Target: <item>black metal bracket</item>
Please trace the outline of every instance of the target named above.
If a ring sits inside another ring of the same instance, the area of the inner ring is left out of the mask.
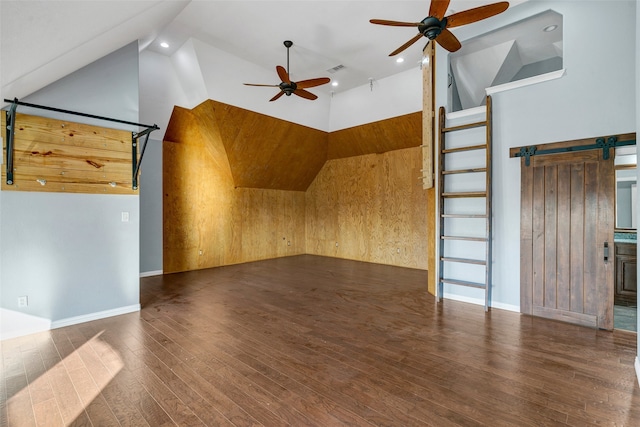
[[[604,160],[608,160],[610,155],[610,148],[614,148],[616,147],[617,137],[615,136],[610,136],[605,142],[605,138],[600,138],[596,139],[596,145],[601,148],[603,149],[603,158]]]
[[[7,185],[13,185],[13,177],[14,169],[13,164],[14,148],[15,125],[17,104],[17,100],[16,98],[6,113],[6,181]]]
[[[150,133],[160,128],[155,124],[148,125],[122,120],[90,114],[51,107],[23,102],[21,102],[16,98],[13,100],[4,99],[5,102],[11,102],[11,106],[7,112],[7,125],[6,129],[7,137],[7,149],[6,153],[7,167],[7,185],[13,185],[13,166],[15,123],[16,110],[18,105],[47,110],[61,113],[74,115],[123,124],[145,128],[142,132],[132,132],[132,186],[134,190],[138,190],[138,178],[140,166],[148,140]],[[138,139],[144,136],[145,138],[140,157],[137,156],[137,151]]]
[[[534,155],[535,155],[537,148],[536,146],[530,146],[526,147],[522,147],[520,150],[520,153],[518,153],[517,157],[524,157],[525,159],[525,165],[528,166],[530,165],[530,157]]]
[[[610,149],[623,146],[635,145],[637,140],[631,140],[619,141],[617,136],[611,136],[606,138],[604,137],[597,138],[595,144],[588,145],[538,150],[536,146],[521,147],[519,152],[515,153],[515,157],[523,157],[525,160],[525,165],[530,167],[530,157],[537,155],[552,154],[570,152],[583,151],[595,149],[603,149],[603,159],[607,161],[610,157]]]
[[[154,123],[154,126],[148,128],[141,132],[137,133],[132,133],[132,170],[133,174],[132,181],[132,185],[134,190],[138,190],[138,179],[140,167],[147,145],[150,133],[155,130],[159,129]],[[139,159],[137,155],[137,150],[138,140],[144,136],[144,140],[140,154]]]

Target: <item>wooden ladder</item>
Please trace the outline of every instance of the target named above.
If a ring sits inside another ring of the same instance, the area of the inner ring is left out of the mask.
[[[491,120],[492,116],[491,97],[487,95],[485,120],[447,127],[445,107],[440,107],[439,112],[440,137],[438,150],[439,154],[439,185],[438,189],[439,209],[439,275],[437,295],[438,303],[443,299],[444,284],[484,289],[484,311],[489,311],[491,305],[492,261],[491,168],[492,137]],[[486,127],[484,137],[477,138],[471,145],[465,138],[456,144],[447,145],[446,134],[481,127]],[[483,152],[484,159],[480,159],[474,154]],[[468,190],[469,183],[472,187],[484,187],[479,189]],[[478,278],[482,269],[484,269],[484,277]],[[484,173],[484,185],[479,179]],[[482,208],[481,199],[486,200]],[[480,227],[479,222],[485,224]]]

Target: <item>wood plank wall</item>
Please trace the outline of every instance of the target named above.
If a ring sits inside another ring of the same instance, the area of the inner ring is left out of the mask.
[[[14,185],[6,184],[6,160],[2,163],[2,191],[24,191],[111,194],[139,194],[132,187],[132,147],[131,132],[17,113],[16,118],[16,126],[14,136]],[[2,114],[3,159],[6,159],[6,113]]]
[[[226,153],[236,187],[305,191],[322,167],[327,156],[327,133],[322,131],[212,100],[208,100],[196,108],[198,114],[206,114],[210,122],[214,121],[223,125],[217,127]]]
[[[416,147],[422,145],[422,112],[416,112],[354,127],[332,132],[328,134],[328,151],[327,160],[377,153],[382,153],[412,147]]]
[[[422,155],[420,147],[392,151],[382,154],[372,154],[328,161],[306,193],[306,250],[308,254],[321,255],[407,267],[426,269],[429,246],[434,246],[427,238],[427,191],[423,190],[421,177]]]
[[[304,253],[305,238],[304,209],[304,192],[266,189],[236,188],[219,130],[219,122],[205,113],[176,108],[171,118],[172,124],[165,135],[163,146],[163,217],[163,271],[167,273],[199,269]]]
[[[191,111],[175,107],[163,146],[164,226],[164,273],[185,271],[306,253],[425,269],[430,245],[427,236],[428,191],[421,188],[421,113],[415,113],[330,134],[325,133],[323,142],[318,136],[318,131],[213,101],[207,101]],[[246,158],[266,163],[262,175]],[[347,157],[333,159],[325,163],[328,151]],[[306,150],[299,150],[299,141],[312,141]],[[247,188],[247,178],[254,186],[265,184],[266,188]],[[279,129],[268,133],[260,140],[261,129]],[[313,171],[313,183],[308,177],[308,169]],[[278,182],[279,189],[267,188]],[[317,167],[318,157],[325,166]]]

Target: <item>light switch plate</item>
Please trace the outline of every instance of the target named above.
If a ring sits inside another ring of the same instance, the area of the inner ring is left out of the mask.
[[[121,221],[124,222],[129,222],[129,212],[123,212],[125,211],[121,212]]]

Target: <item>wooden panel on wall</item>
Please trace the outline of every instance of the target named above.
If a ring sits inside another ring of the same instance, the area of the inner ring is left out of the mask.
[[[378,154],[401,149],[420,146],[422,142],[422,112],[413,113],[363,125],[337,131],[329,133],[327,159],[334,159],[378,153]]]
[[[197,107],[196,111],[207,110],[207,114],[220,124],[219,130],[227,155],[236,187],[276,189],[298,191],[305,191],[322,167],[327,157],[327,133],[322,131],[215,101],[209,100]]]
[[[328,161],[306,193],[307,253],[408,267],[426,269],[428,254],[434,244],[427,239],[427,212],[428,206],[427,191],[423,190],[421,181],[422,155],[420,148],[416,147],[377,155],[373,154]]]
[[[304,193],[295,191],[235,188],[222,140],[219,123],[217,119],[203,127],[201,122],[210,120],[207,110],[191,111],[175,107],[163,145],[163,269],[165,273],[199,269],[304,253],[305,232],[304,215]]]
[[[237,189],[236,191],[241,201],[241,209],[238,213],[241,218],[242,240],[242,261],[274,258],[305,253],[305,192],[256,189]]]
[[[138,194],[132,187],[132,149],[131,132],[17,113],[14,137],[14,185],[6,184],[6,161],[2,166],[2,190],[107,194]],[[2,136],[6,135],[6,115],[2,114]],[[6,159],[6,136],[3,141],[3,158]]]
[[[212,101],[208,101],[191,110],[175,108],[163,143],[164,231],[164,273],[177,272],[306,253],[425,269],[433,250],[435,234],[429,231],[428,217],[433,214],[434,202],[428,198],[429,190],[422,190],[421,171],[422,166],[421,139],[421,113],[350,129],[350,137],[366,140],[374,150],[393,150],[382,154],[370,154],[327,161],[316,176],[316,163],[325,163],[326,152],[319,148],[321,136],[312,137],[312,147],[307,150],[298,140],[309,134],[309,129]],[[247,188],[238,184],[288,186],[293,183],[305,189],[305,178],[293,169],[302,166],[313,180],[306,192],[266,188]],[[409,141],[413,148],[394,149],[390,141],[401,147]],[[275,150],[263,145],[261,138],[268,140]],[[257,170],[252,162],[262,162]]]

